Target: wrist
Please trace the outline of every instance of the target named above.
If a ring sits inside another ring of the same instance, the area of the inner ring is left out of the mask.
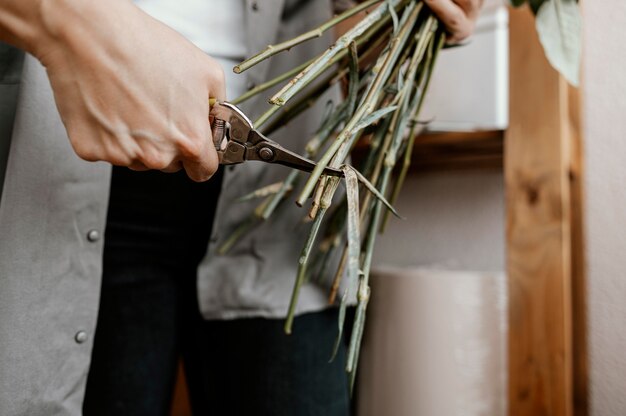
[[[0,7],[0,40],[18,47],[39,58],[49,50],[51,45],[61,43],[72,28],[79,25],[81,9],[86,9],[88,4],[81,5],[81,0],[7,0]],[[93,3],[91,0],[83,3]]]
[[[37,41],[41,36],[43,25],[39,14],[41,0],[6,0],[0,7],[0,41],[8,43],[30,52]]]
[[[90,41],[89,21],[92,26],[96,26],[102,22],[104,16],[99,15],[99,9],[105,9],[107,4],[115,2],[102,2],[90,0],[38,0],[38,16],[39,32],[33,43],[29,43],[25,49],[36,57],[46,66],[49,56],[59,49],[68,50],[84,47],[85,43]]]
[[[34,0],[37,4],[35,22],[36,29],[31,30],[32,35],[27,37],[22,47],[37,58],[47,67],[49,62],[54,60],[54,56],[63,51],[81,55],[92,53],[122,30],[126,18],[136,7],[128,0],[110,0],[105,2],[98,0]]]

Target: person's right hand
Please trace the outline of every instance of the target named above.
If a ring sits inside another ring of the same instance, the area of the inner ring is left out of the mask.
[[[184,168],[189,176],[196,181],[205,181],[217,170],[218,162],[208,121],[209,97],[225,99],[224,73],[219,64],[174,31],[146,14],[127,0],[113,0],[105,2],[62,0],[51,2],[41,2],[48,35],[33,51],[47,69],[58,109],[75,152],[83,159],[91,161],[101,160],[138,170],[155,169],[170,172]]]
[[[484,0],[423,0],[437,16],[445,26],[448,32],[448,43],[454,44],[462,41],[469,37],[474,31],[476,22]]]

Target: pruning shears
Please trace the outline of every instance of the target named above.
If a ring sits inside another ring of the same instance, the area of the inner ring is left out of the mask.
[[[214,144],[218,155],[220,164],[227,165],[238,164],[252,160],[283,165],[303,171],[310,172],[315,168],[316,163],[285,148],[266,137],[253,127],[252,121],[236,106],[224,101],[211,102],[210,121]],[[322,174],[343,177],[343,171],[326,166]]]

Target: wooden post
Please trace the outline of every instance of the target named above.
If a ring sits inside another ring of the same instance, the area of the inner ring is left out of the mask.
[[[572,229],[576,224],[572,217],[572,202],[580,188],[572,191],[571,172],[580,173],[580,164],[572,165],[576,135],[574,124],[570,88],[562,77],[547,62],[534,28],[534,20],[528,8],[510,11],[510,125],[505,137],[505,170],[507,209],[507,265],[509,300],[509,416],[572,416],[574,412],[574,387],[572,262],[581,260],[572,256]]]
[[[578,89],[569,87],[569,105],[571,136],[571,161],[569,174],[570,194],[570,212],[572,247],[571,257],[572,273],[572,291],[573,349],[573,374],[574,416],[587,416],[589,412],[589,378],[588,355],[587,320],[587,301],[586,280],[585,241],[583,216],[584,210],[584,197],[583,180],[584,164],[582,142],[580,114],[581,110],[580,94]]]

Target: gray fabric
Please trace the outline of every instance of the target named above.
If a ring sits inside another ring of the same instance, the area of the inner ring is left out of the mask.
[[[80,414],[85,379],[89,362],[96,318],[101,274],[102,240],[90,243],[86,237],[90,230],[103,231],[105,221],[111,167],[104,163],[89,163],[78,158],[72,150],[58,114],[54,109],[53,97],[45,71],[35,59],[28,56],[25,62],[0,212],[0,415],[16,415],[43,416]],[[88,340],[80,345],[74,339],[80,330],[87,332]]]
[[[298,207],[291,201],[286,202],[279,213],[247,235],[227,255],[216,255],[216,249],[253,210],[259,200],[244,203],[236,202],[238,197],[259,187],[282,180],[289,172],[288,168],[253,162],[226,169],[222,194],[218,206],[213,235],[207,255],[199,267],[199,302],[203,315],[208,319],[227,319],[252,316],[285,317],[294,281],[299,255],[310,224],[303,224],[302,219],[306,214],[306,210]],[[307,139],[314,133],[320,122],[325,104],[328,99],[338,100],[338,90],[332,90],[305,114],[272,135],[273,139],[294,150],[302,152]],[[302,1],[297,9],[292,9],[289,20],[281,23],[278,39],[293,37],[310,27],[320,24],[331,16],[331,10],[328,2],[324,8],[317,1]],[[331,40],[328,34],[320,40],[276,56],[261,70],[268,78],[293,67],[294,62],[304,62],[328,46]],[[327,308],[327,291],[313,284],[307,284],[302,289],[297,314]],[[265,96],[242,107],[253,119],[268,108]],[[266,22],[268,17],[262,15],[264,2],[259,2],[261,15],[251,14],[248,27],[255,27]],[[256,50],[277,39],[256,40]],[[259,81],[256,68],[249,72],[255,83]]]
[[[90,163],[80,160],[73,152],[56,109],[45,71],[33,57],[26,57],[7,163],[0,162],[0,171],[6,171],[0,207],[0,416],[24,415],[35,416],[80,415],[97,313],[101,274],[103,239],[92,242],[87,236],[93,229],[102,234],[105,224],[111,166],[105,163]],[[285,168],[252,163],[227,170],[216,217],[215,234],[199,269],[198,287],[202,312],[208,318],[233,318],[247,316],[284,317],[294,277],[304,229],[299,224],[306,211],[287,203],[279,221],[270,221],[243,239],[227,256],[216,256],[215,249],[250,212],[255,203],[239,204],[234,202],[237,197],[259,186],[281,180],[289,171]],[[283,0],[247,0],[248,50],[256,51],[280,37],[292,36],[330,17],[330,1],[305,1],[289,15],[289,21],[280,21]],[[249,81],[259,83],[268,76],[300,62],[329,42],[327,37],[284,54],[248,72]],[[320,122],[324,98],[316,108],[272,138],[298,151]],[[308,284],[302,291],[300,312],[326,308],[325,291]],[[12,96],[0,91],[0,132],[5,134],[15,105]],[[263,99],[256,99],[244,106],[252,117],[264,110]],[[81,330],[87,335],[84,342],[77,335]],[[336,90],[327,96],[337,98]]]

